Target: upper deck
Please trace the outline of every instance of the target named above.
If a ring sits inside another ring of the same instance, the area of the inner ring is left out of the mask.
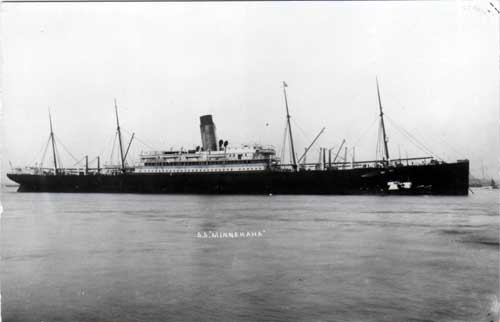
[[[206,151],[200,148],[192,150],[162,151],[150,151],[141,153],[139,162],[135,167],[134,172],[144,173],[165,172],[223,172],[246,171],[263,171],[278,164],[280,159],[276,157],[275,149],[269,146],[253,145],[243,145],[236,147],[226,147],[222,150],[211,151],[211,150]]]

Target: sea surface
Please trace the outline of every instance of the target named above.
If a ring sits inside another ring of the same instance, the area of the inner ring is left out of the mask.
[[[497,190],[477,189],[467,197],[399,196],[235,196],[42,193],[17,193],[14,188],[5,188],[1,197],[4,212],[1,219],[1,314],[4,322],[98,321],[103,322],[154,321],[484,321],[498,321],[499,275],[499,199]]]

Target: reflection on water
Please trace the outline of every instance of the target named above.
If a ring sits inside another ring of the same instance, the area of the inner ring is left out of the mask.
[[[4,321],[353,321],[490,321],[498,319],[499,223],[497,196],[494,191],[478,190],[468,197],[285,196],[222,196],[16,193],[10,190],[3,192],[2,200],[5,211],[2,217],[1,238],[2,313]],[[261,238],[196,238],[197,232],[265,232]]]

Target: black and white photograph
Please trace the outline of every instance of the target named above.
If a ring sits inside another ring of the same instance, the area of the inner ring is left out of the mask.
[[[499,0],[413,1],[323,1],[7,0],[0,4],[1,191],[0,266],[0,322],[254,322],[392,322],[500,322],[500,4]]]

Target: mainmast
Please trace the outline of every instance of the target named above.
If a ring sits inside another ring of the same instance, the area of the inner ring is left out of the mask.
[[[117,124],[117,128],[119,143],[120,151],[121,163],[122,171],[125,172],[125,166],[123,150],[121,132],[119,122],[118,114],[117,109],[117,103],[115,98],[114,100],[115,108],[116,120]]]
[[[52,123],[50,110],[49,108],[49,113],[50,131],[50,136],[52,144],[53,155],[54,163],[55,174],[57,174],[58,170],[56,154],[55,145],[55,141],[54,136]]]
[[[376,78],[377,90],[379,106],[380,113],[380,117],[382,130],[384,145],[384,149],[386,162],[390,162],[389,161],[388,140],[387,139],[385,128],[384,120],[383,115],[384,115],[382,107],[380,94],[379,87],[378,78]]]
[[[292,129],[291,127],[289,110],[288,106],[286,88],[288,87],[286,83],[286,82],[283,81],[283,88],[285,101],[287,117],[287,121],[290,139],[291,151],[292,155],[293,169],[296,170],[297,168],[296,155],[295,155],[293,139],[292,133]]]

